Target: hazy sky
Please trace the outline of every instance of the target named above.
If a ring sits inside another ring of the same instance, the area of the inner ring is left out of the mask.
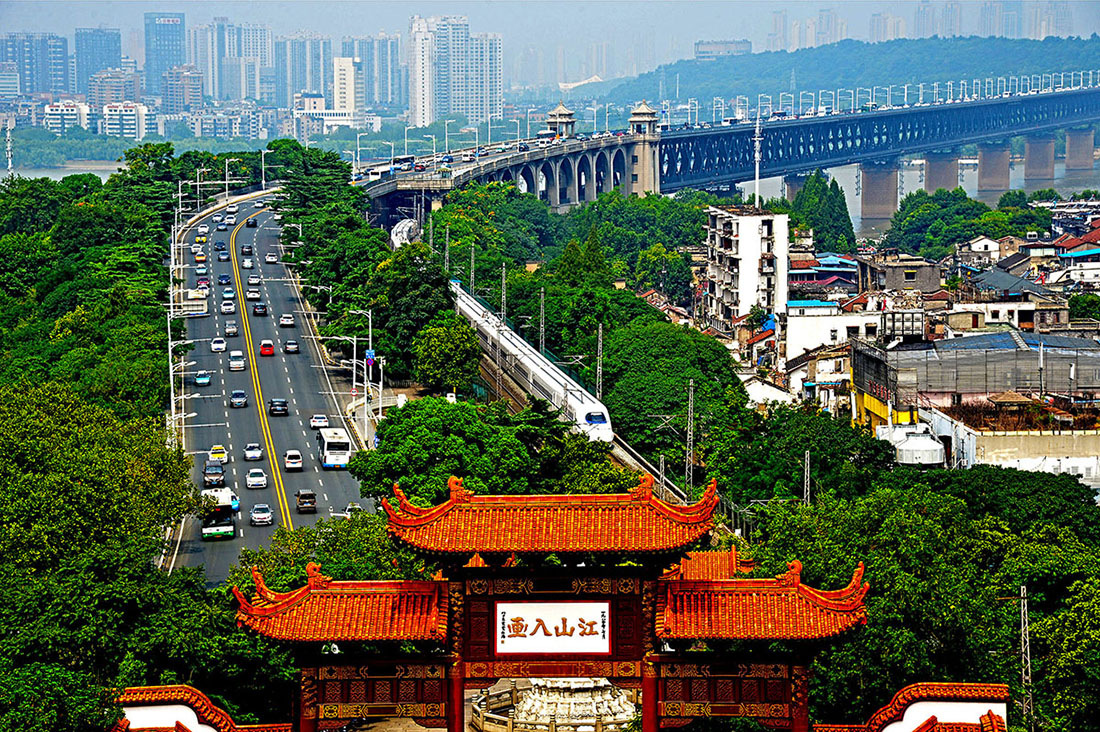
[[[847,21],[850,38],[867,38],[870,14],[880,11],[900,16],[912,25],[916,1],[871,2],[863,0],[763,2],[759,0],[611,0],[522,2],[515,0],[400,1],[238,0],[145,1],[0,0],[0,28],[12,31],[52,31],[71,37],[75,27],[102,25],[122,28],[124,52],[131,52],[130,43],[140,43],[143,13],[150,10],[184,11],[188,26],[208,22],[215,16],[228,16],[232,21],[269,24],[276,34],[288,34],[305,29],[337,37],[388,31],[406,32],[410,15],[467,14],[473,30],[503,33],[506,56],[528,46],[543,46],[549,53],[560,45],[582,54],[592,42],[608,40],[618,49],[643,35],[655,37],[654,48],[657,62],[691,55],[691,45],[698,39],[750,38],[756,50],[763,50],[774,10],[787,9],[789,21],[815,16],[820,8],[832,8]],[[1100,28],[1100,0],[1071,0],[1076,29],[1084,36]],[[964,1],[963,33],[977,31],[980,0]]]

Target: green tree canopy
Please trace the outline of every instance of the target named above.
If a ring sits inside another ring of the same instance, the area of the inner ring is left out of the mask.
[[[452,391],[468,391],[478,376],[479,371],[478,364],[480,348],[476,333],[466,320],[452,311],[448,311],[440,315],[417,333],[413,341],[414,369],[417,380],[422,384],[436,391],[446,388]]]

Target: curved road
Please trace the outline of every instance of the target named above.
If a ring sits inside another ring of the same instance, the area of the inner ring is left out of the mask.
[[[311,320],[284,264],[264,262],[269,253],[280,254],[279,227],[268,208],[257,209],[252,200],[241,202],[236,225],[226,232],[214,231],[213,212],[187,231],[183,253],[188,263],[184,286],[194,287],[197,277],[191,248],[200,222],[210,225],[209,242],[204,246],[211,285],[208,317],[188,319],[188,338],[196,342],[186,361],[196,362],[185,371],[182,393],[192,395],[182,409],[195,415],[185,424],[185,446],[194,459],[192,474],[197,486],[202,486],[201,470],[210,446],[220,443],[227,448],[226,483],[241,498],[235,538],[201,542],[198,519],[190,518],[184,524],[177,564],[187,566],[205,565],[208,584],[220,584],[243,549],[269,545],[276,526],[294,527],[311,524],[343,510],[350,501],[359,502],[368,512],[376,509],[371,499],[361,499],[358,482],[346,471],[322,471],[317,456],[315,433],[308,425],[312,414],[326,414],[333,426],[347,426],[332,390],[343,388],[324,368]],[[294,493],[303,487],[317,492],[317,514],[297,514]],[[272,526],[249,526],[249,512],[253,504],[268,503],[275,518]],[[211,353],[210,339],[224,335],[227,320],[237,321],[240,335],[226,338],[227,352]],[[302,452],[304,471],[287,473],[282,466],[283,452],[293,448]],[[268,488],[246,489],[245,474],[256,466],[267,473]],[[244,300],[247,289],[258,289],[270,312],[266,317],[252,315],[253,301]],[[268,416],[266,406],[270,398],[286,398],[290,409],[287,416]],[[228,371],[228,351],[243,350],[247,359],[245,371]],[[244,462],[243,449],[251,441],[263,446],[263,460]],[[249,398],[247,408],[230,408],[228,398],[234,389],[244,390]],[[242,269],[241,246],[252,244],[254,269]],[[196,386],[195,373],[206,369],[214,374],[210,386]],[[229,274],[234,297],[224,298],[218,275]],[[214,242],[224,241],[231,260],[218,263]],[[268,338],[275,343],[275,356],[260,356],[260,342]],[[278,326],[280,315],[293,313],[296,323],[294,328]],[[286,340],[298,340],[301,352],[289,355],[283,350]],[[219,308],[224,299],[234,300],[236,313],[223,315]],[[247,285],[248,275],[258,274],[262,282],[257,286]],[[254,229],[245,225],[250,217],[260,222]]]

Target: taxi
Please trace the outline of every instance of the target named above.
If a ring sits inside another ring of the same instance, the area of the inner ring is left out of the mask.
[[[208,460],[219,462],[223,465],[228,462],[228,455],[225,446],[221,444],[215,444],[210,449],[208,455]]]

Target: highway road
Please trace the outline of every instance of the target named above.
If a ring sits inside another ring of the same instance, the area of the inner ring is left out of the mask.
[[[348,400],[335,398],[334,389],[346,389],[344,382],[331,378],[323,364],[310,318],[284,264],[264,262],[269,253],[279,254],[279,229],[269,209],[254,208],[252,201],[241,202],[236,225],[218,233],[210,216],[197,223],[185,234],[186,286],[194,288],[198,277],[195,259],[189,247],[195,240],[199,222],[210,224],[209,242],[203,247],[210,283],[209,316],[188,319],[188,335],[195,347],[185,360],[196,362],[185,369],[182,393],[188,396],[181,410],[194,415],[184,423],[185,447],[194,460],[192,475],[198,487],[202,486],[202,468],[211,445],[222,444],[227,450],[226,483],[241,499],[234,539],[200,540],[200,521],[190,517],[183,526],[176,564],[184,566],[205,565],[208,584],[222,583],[242,549],[268,545],[277,526],[295,527],[313,524],[356,501],[369,511],[376,510],[372,500],[360,498],[359,483],[345,470],[322,470],[317,454],[316,432],[310,429],[310,416],[325,413],[333,426],[347,427],[338,404]],[[295,491],[312,488],[318,497],[316,514],[298,514],[295,509]],[[270,505],[274,518],[272,526],[250,526],[250,508],[259,503]],[[298,449],[304,457],[302,472],[285,472],[282,459],[287,449]],[[263,468],[268,480],[268,488],[248,489],[244,480],[249,468]],[[254,302],[244,299],[248,289],[258,289],[269,311],[266,317],[251,314]],[[228,370],[228,355],[231,350],[244,350],[247,365],[244,371]],[[271,398],[286,399],[290,408],[287,416],[268,415],[267,406]],[[244,445],[255,442],[264,448],[261,461],[244,461]],[[229,395],[238,388],[247,394],[248,407],[230,408]],[[253,245],[253,269],[243,269],[242,245]],[[275,355],[260,356],[260,342],[266,339],[274,341]],[[201,370],[211,371],[212,379],[208,386],[196,385],[195,376]],[[219,263],[215,243],[225,242],[230,261]],[[226,352],[211,352],[211,340],[226,337]],[[231,297],[225,297],[218,276],[229,274]],[[295,327],[279,327],[282,314],[293,314]],[[238,323],[239,335],[225,337],[228,320]],[[298,340],[300,353],[285,353],[287,340]],[[226,299],[235,303],[235,313],[222,314],[221,305]],[[258,285],[247,284],[250,273],[261,277]],[[247,218],[256,218],[258,227],[246,227]]]

